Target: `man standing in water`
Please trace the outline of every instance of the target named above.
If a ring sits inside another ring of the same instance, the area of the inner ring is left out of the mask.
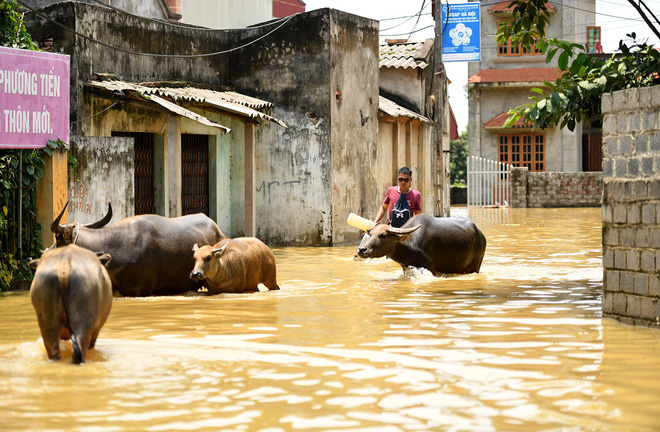
[[[386,212],[388,212],[388,223],[394,227],[400,227],[411,217],[421,213],[421,195],[419,191],[411,188],[412,172],[409,167],[401,167],[398,172],[398,185],[388,188],[382,207],[378,211],[375,221],[377,223],[382,219]]]

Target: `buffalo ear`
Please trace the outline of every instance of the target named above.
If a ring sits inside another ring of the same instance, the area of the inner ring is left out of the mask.
[[[103,252],[97,252],[96,254],[98,257],[102,265],[107,267],[111,260],[111,255]]]
[[[224,245],[223,247],[216,249],[214,249],[211,251],[214,256],[218,257],[222,255],[225,252],[227,245]]]
[[[39,263],[40,259],[33,259],[28,263],[28,267],[33,270],[35,270],[37,267]]]
[[[192,249],[193,252],[197,251],[199,248],[197,243],[195,243]]]

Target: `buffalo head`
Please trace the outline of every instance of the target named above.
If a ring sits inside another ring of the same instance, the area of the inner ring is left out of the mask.
[[[57,217],[51,225],[51,231],[55,234],[56,240],[55,247],[60,247],[74,243],[74,229],[76,228],[77,224],[60,225],[60,221],[70,201],[67,202]],[[84,227],[92,229],[100,228],[106,225],[112,219],[112,210],[110,202],[108,205],[108,211],[105,217],[98,221],[90,224],[84,225]]]
[[[367,231],[369,238],[361,244],[358,250],[357,255],[362,258],[375,258],[389,255],[394,252],[395,247],[398,243],[407,239],[411,233],[417,230],[422,225],[418,225],[408,228],[396,228],[383,224],[379,224]]]
[[[227,248],[227,244],[225,241],[223,247],[215,247],[220,245],[220,242],[214,246],[210,246],[208,245],[200,247],[196,244],[193,247],[195,263],[194,267],[190,274],[190,278],[196,281],[200,281],[206,278],[212,278],[218,271],[220,265],[219,260]]]

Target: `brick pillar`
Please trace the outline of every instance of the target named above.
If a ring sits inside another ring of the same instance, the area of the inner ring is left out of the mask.
[[[602,214],[603,226],[603,257],[604,277],[602,310],[604,316],[612,317],[626,323],[660,327],[660,230],[660,121],[660,86],[646,88],[632,89],[605,94],[602,101],[603,120],[603,180],[604,184]]]
[[[528,206],[527,201],[527,187],[528,167],[511,167],[510,181],[511,193],[511,201],[510,206],[513,208],[525,208]]]

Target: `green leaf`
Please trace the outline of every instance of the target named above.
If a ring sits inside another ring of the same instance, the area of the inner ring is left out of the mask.
[[[567,51],[563,51],[560,55],[558,59],[558,67],[562,70],[567,70],[568,60],[569,60],[569,56]]]
[[[26,171],[29,175],[33,175],[35,171],[34,168],[35,167],[29,166],[26,167]]]

